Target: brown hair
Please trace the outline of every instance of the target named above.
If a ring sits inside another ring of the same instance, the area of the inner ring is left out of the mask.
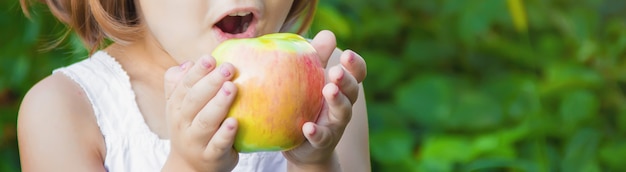
[[[53,15],[68,26],[69,31],[74,30],[82,40],[85,45],[92,53],[103,46],[106,39],[110,39],[116,42],[123,43],[136,40],[143,30],[143,26],[138,17],[133,0],[38,0],[48,6]],[[280,32],[286,32],[292,30],[294,26],[299,25],[299,29],[295,29],[296,33],[303,34],[308,28],[312,22],[318,0],[294,0],[286,20]],[[21,7],[27,16],[29,15],[28,7],[31,5],[29,0],[20,0]],[[62,39],[68,35],[66,34]]]

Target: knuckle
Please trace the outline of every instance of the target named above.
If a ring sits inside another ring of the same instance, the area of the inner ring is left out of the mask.
[[[211,107],[224,114],[226,114],[228,111],[229,106],[229,102],[227,97],[223,95],[219,96],[217,96],[213,98]]]
[[[203,97],[204,95],[196,93],[194,93],[196,92],[192,90],[185,96],[183,104],[188,105],[202,104]]]
[[[346,103],[342,103],[338,109],[339,114],[337,114],[338,118],[342,123],[346,123],[349,121],[350,121],[352,113],[352,108],[351,104]]]
[[[198,118],[197,120],[196,118],[194,125],[200,129],[206,129],[204,130],[213,129],[215,128],[214,122],[207,119],[202,118]]]
[[[175,120],[176,122],[174,125],[174,129],[177,131],[184,131],[188,128],[188,124],[181,122],[179,121],[181,120]]]
[[[218,159],[215,155],[215,154],[212,149],[211,149],[209,145],[201,156],[201,159],[205,161],[209,161],[209,162],[218,160]]]
[[[352,106],[347,105],[346,103],[343,103],[336,106],[331,109],[331,113],[333,118],[336,123],[345,124],[343,123],[347,124],[350,121],[352,113]]]
[[[360,79],[363,80],[367,75],[367,67],[364,63],[361,67],[360,72],[358,72],[362,75],[360,75]]]
[[[343,115],[341,115],[341,121],[345,122],[346,124],[351,120],[352,114],[352,108],[351,106],[346,108],[343,111]]]
[[[334,138],[334,134],[332,134],[336,132],[337,131],[330,131],[322,136],[322,139],[320,139],[318,144],[318,148],[328,148],[332,146],[335,139]]]
[[[182,87],[180,88],[186,91],[190,90],[193,86],[195,83],[196,82],[189,78],[186,78],[181,84]]]
[[[356,87],[352,89],[351,89],[348,94],[348,97],[351,104],[354,104],[358,98],[358,95],[359,89],[360,88]]]
[[[226,150],[227,149],[219,147],[214,144],[209,144],[206,149],[204,155],[203,153],[203,158],[205,161],[216,162],[214,161],[219,161],[221,156]]]
[[[223,154],[225,151],[226,153],[226,148],[225,148],[220,145],[212,144],[214,146],[211,146],[212,151],[218,155]],[[222,141],[221,138],[217,138],[215,139],[220,139],[220,141]]]
[[[184,122],[183,120],[177,117],[177,115],[170,115],[167,120],[166,123],[167,127],[168,125],[170,129],[173,133],[180,133],[184,131],[186,131],[189,126],[189,123]]]
[[[182,120],[180,118],[181,107],[179,106],[167,106],[166,109],[166,118],[168,123],[175,124],[179,123],[178,121]]]
[[[220,70],[217,70],[208,75],[207,81],[206,81],[207,83],[211,88],[215,90],[219,89],[224,82],[225,82],[225,78],[222,73],[222,72],[219,71],[222,69],[218,69]],[[222,68],[221,66],[220,68]]]

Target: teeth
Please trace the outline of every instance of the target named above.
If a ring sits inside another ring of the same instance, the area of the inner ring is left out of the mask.
[[[245,16],[251,13],[252,12],[238,12],[234,13],[228,14],[228,16]]]

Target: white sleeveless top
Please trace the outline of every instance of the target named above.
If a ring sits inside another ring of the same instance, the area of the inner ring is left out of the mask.
[[[118,62],[104,51],[98,51],[92,57],[71,65],[54,71],[63,73],[81,86],[88,98],[94,111],[99,128],[103,135],[106,148],[106,155],[104,164],[107,171],[115,172],[160,171],[166,160],[170,150],[170,141],[161,139],[148,128],[137,105],[134,92],[131,87],[129,77]],[[280,152],[260,152],[254,153],[239,154],[239,162],[233,171],[267,171],[271,172],[286,171],[286,160]]]

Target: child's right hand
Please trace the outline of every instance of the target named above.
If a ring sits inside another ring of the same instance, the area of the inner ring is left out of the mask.
[[[165,75],[165,93],[167,101],[166,110],[167,125],[171,142],[171,151],[162,171],[231,171],[236,165],[238,161],[238,154],[232,147],[237,128],[237,121],[231,118],[224,120],[235,96],[236,86],[230,81],[234,72],[234,68],[231,64],[225,63],[217,67],[214,57],[201,57],[196,63],[187,62],[175,67],[170,68]]]

